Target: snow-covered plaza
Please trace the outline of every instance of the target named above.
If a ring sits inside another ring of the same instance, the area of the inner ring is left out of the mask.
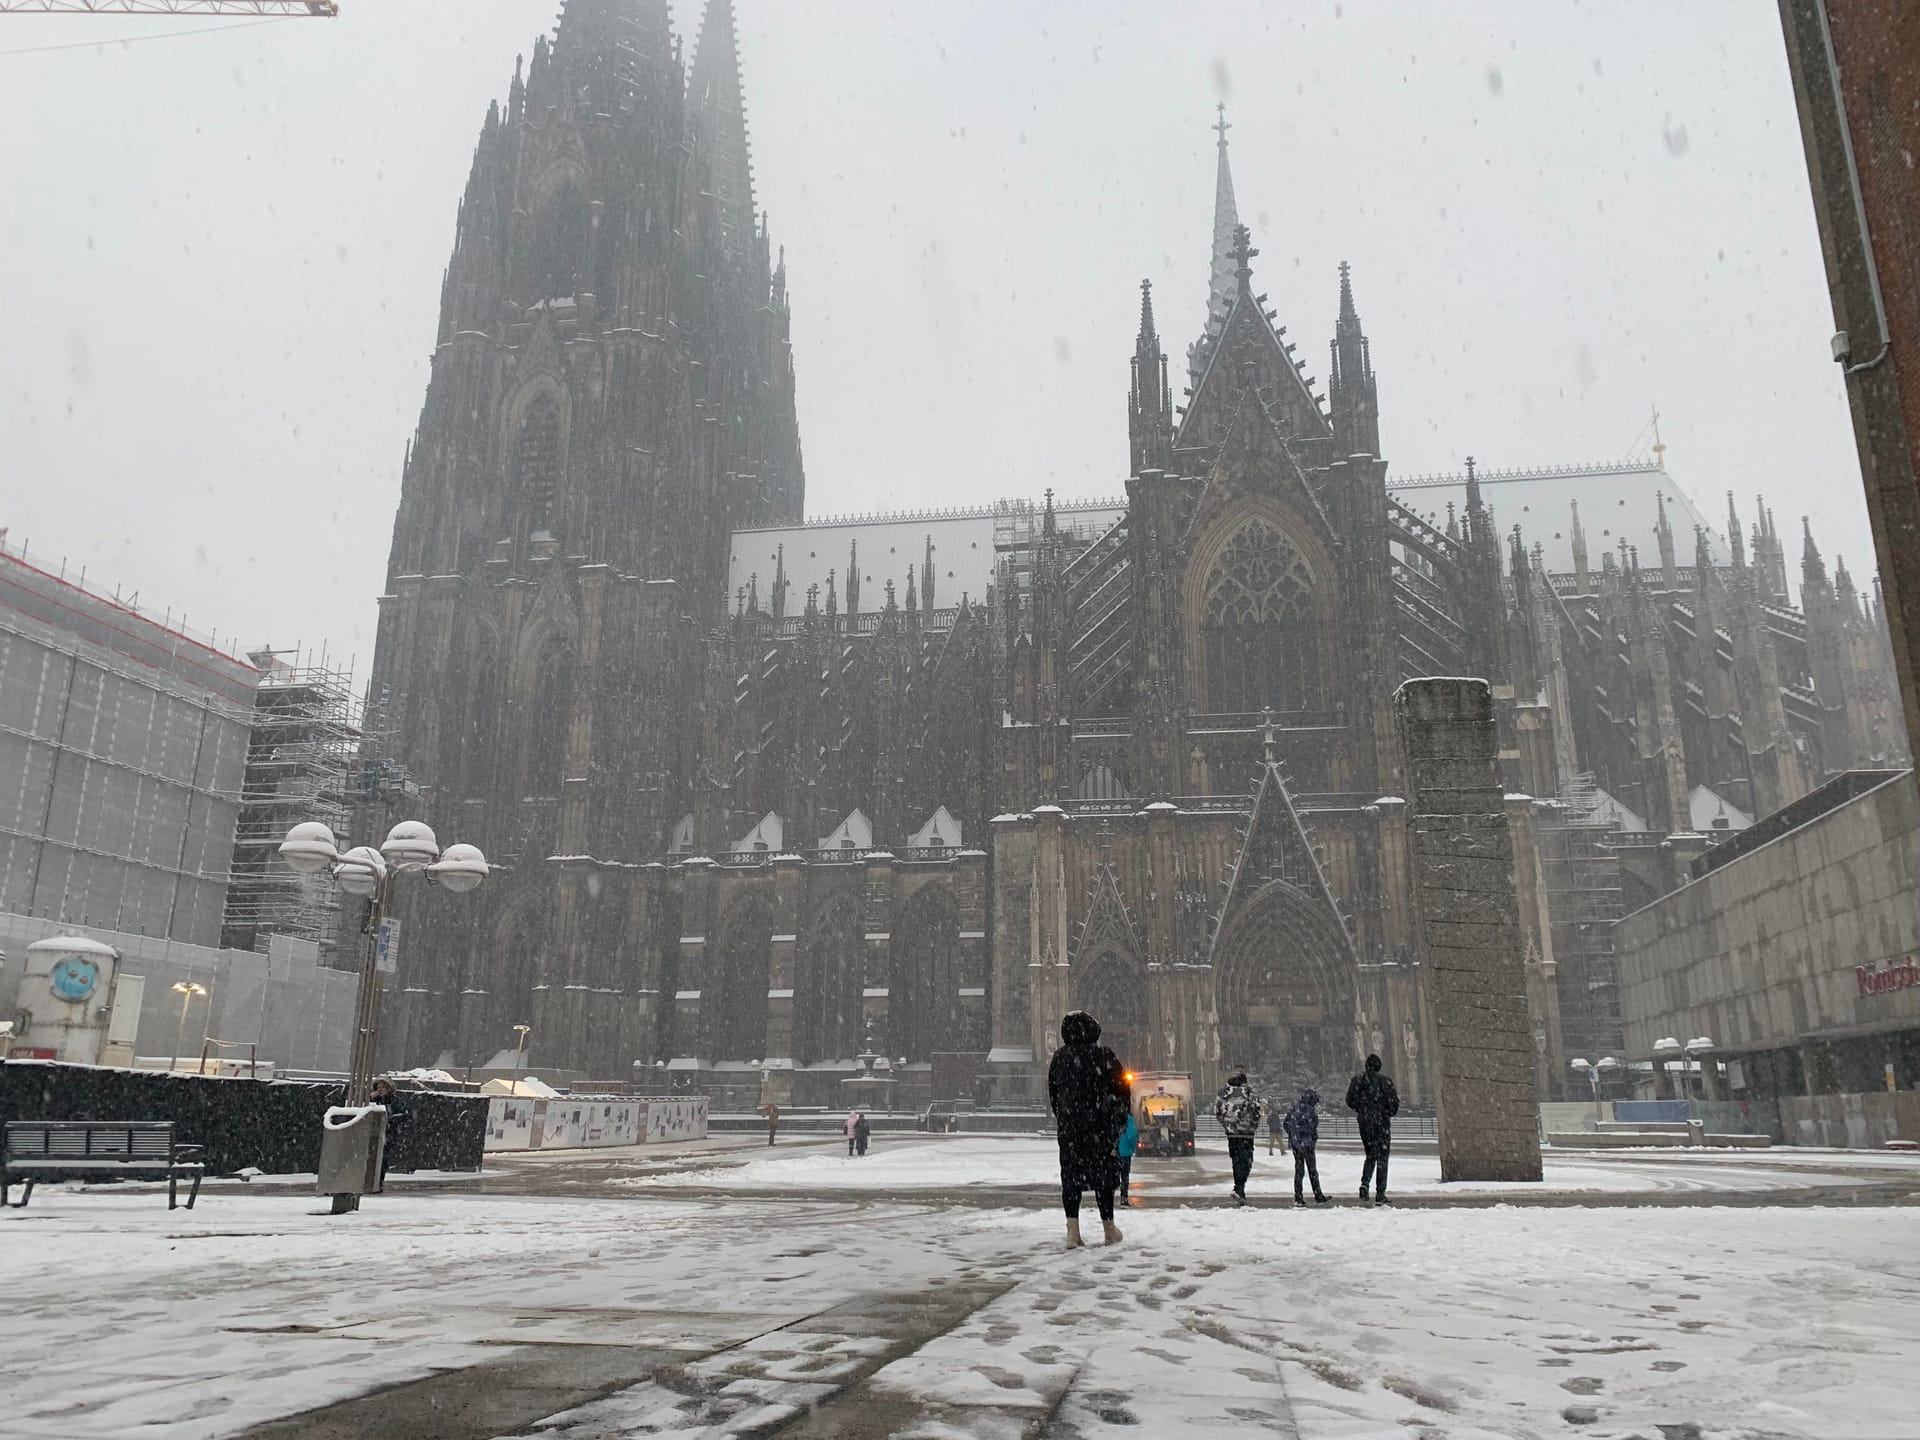
[[[745,1136],[671,1159],[594,1151],[501,1163],[481,1178],[406,1181],[344,1218],[295,1185],[209,1185],[195,1210],[170,1212],[149,1188],[47,1189],[0,1221],[0,1435],[44,1440],[237,1436],[607,1440],[623,1436],[990,1437],[1037,1436],[1776,1437],[1920,1437],[1911,1379],[1920,1363],[1920,1263],[1913,1246],[1920,1167],[1909,1157],[1824,1153],[1556,1158],[1522,1205],[1494,1195],[1440,1197],[1432,1156],[1396,1156],[1397,1209],[1361,1208],[1347,1194],[1351,1154],[1326,1152],[1331,1206],[1228,1208],[1212,1156],[1178,1164],[1143,1161],[1123,1244],[1066,1252],[1050,1182],[1051,1146],[1034,1138],[885,1137],[864,1161],[820,1140],[753,1149]],[[1261,1151],[1252,1193],[1278,1200],[1291,1165]]]

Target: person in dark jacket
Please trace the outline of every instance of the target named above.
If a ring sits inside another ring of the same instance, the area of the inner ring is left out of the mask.
[[[1069,1248],[1082,1245],[1078,1215],[1082,1191],[1094,1190],[1107,1245],[1121,1241],[1122,1235],[1114,1223],[1114,1198],[1120,1175],[1116,1144],[1131,1108],[1125,1073],[1112,1049],[1098,1044],[1100,1028],[1096,1019],[1082,1010],[1067,1014],[1061,1022],[1061,1046],[1055,1051],[1049,1064],[1048,1093],[1057,1131],[1063,1204]]]
[[[1400,1106],[1392,1080],[1383,1073],[1381,1059],[1376,1053],[1366,1056],[1364,1073],[1351,1079],[1346,1098],[1347,1107],[1355,1112],[1365,1157],[1358,1195],[1363,1202],[1367,1200],[1370,1180],[1374,1185],[1373,1203],[1385,1205],[1390,1144],[1390,1123]]]
[[[870,1123],[867,1115],[864,1111],[859,1113],[855,1122],[855,1142],[858,1155],[864,1157],[867,1153],[870,1135]]]
[[[385,1106],[387,1117],[380,1166],[380,1190],[384,1190],[391,1161],[400,1137],[407,1128],[410,1117],[391,1079],[381,1077],[374,1082],[369,1095],[369,1103]]]
[[[1304,1207],[1303,1179],[1310,1177],[1316,1203],[1327,1203],[1328,1198],[1322,1190],[1317,1170],[1318,1095],[1316,1090],[1309,1088],[1302,1090],[1296,1103],[1286,1111],[1282,1123],[1288,1143],[1295,1159],[1294,1192],[1296,1205]]]
[[[1236,1067],[1229,1076],[1228,1084],[1219,1091],[1216,1100],[1216,1117],[1227,1139],[1233,1178],[1233,1197],[1237,1204],[1246,1204],[1245,1188],[1253,1162],[1254,1143],[1259,1131],[1263,1107],[1251,1087],[1244,1067]]]

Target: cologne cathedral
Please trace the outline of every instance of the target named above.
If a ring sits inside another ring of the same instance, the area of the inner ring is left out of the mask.
[[[1171,372],[1151,289],[1142,283],[1134,354],[1115,374],[1132,460],[1112,500],[1013,499],[979,508],[807,520],[784,263],[756,206],[732,4],[709,0],[687,63],[662,0],[571,0],[484,122],[458,218],[424,409],[405,463],[368,710],[366,830],[408,814],[487,851],[496,878],[463,904],[415,895],[380,1043],[385,1064],[488,1066],[526,1024],[528,1065],[546,1074],[712,1094],[718,1106],[836,1104],[854,1074],[886,1072],[899,1105],[958,1095],[1029,1100],[1065,1010],[1090,1008],[1130,1068],[1189,1071],[1210,1086],[1230,1064],[1328,1089],[1377,1050],[1414,1104],[1430,1098],[1426,1001],[1394,690],[1415,675],[1486,676],[1495,696],[1542,1095],[1557,1094],[1568,1058],[1619,1043],[1607,922],[1678,883],[1699,852],[1839,772],[1905,757],[1880,606],[1803,536],[1795,605],[1784,541],[1765,505],[1709,516],[1654,462],[1397,478],[1382,452],[1380,391],[1352,277],[1342,265],[1324,390],[1258,288],[1257,241],[1239,221],[1221,121],[1205,308]]]

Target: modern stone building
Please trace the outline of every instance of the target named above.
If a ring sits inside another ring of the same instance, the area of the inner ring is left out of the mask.
[[[1840,776],[1695,862],[1691,882],[1625,918],[1617,928],[1626,1059],[1649,1060],[1659,1039],[1709,1037],[1730,1096],[1760,1099],[1886,1090],[1889,1066],[1899,1089],[1920,1089],[1920,909],[1913,901],[1914,876],[1920,873],[1920,796],[1911,771],[1867,771]]]
[[[783,267],[753,203],[735,33],[728,0],[711,0],[688,67],[659,0],[573,0],[483,129],[447,275],[433,375],[404,474],[367,721],[442,837],[481,844],[502,873],[464,904],[413,896],[384,1053],[396,1064],[486,1059],[528,1023],[533,1063],[612,1078],[655,1065],[734,1104],[774,1095],[830,1104],[864,1048],[892,1061],[903,1098],[927,1095],[937,1055],[1004,1098],[1028,1094],[1065,1008],[1093,1008],[1131,1065],[1193,1070],[1204,1085],[1235,1060],[1326,1087],[1377,1049],[1415,1102],[1428,1098],[1431,1044],[1395,689],[1410,676],[1478,675],[1491,681],[1518,891],[1518,934],[1541,1076],[1560,1071],[1562,1009],[1617,1037],[1612,957],[1600,948],[1563,970],[1554,938],[1579,929],[1565,835],[1609,805],[1641,825],[1631,862],[1599,857],[1656,895],[1677,879],[1695,818],[1771,811],[1832,771],[1903,753],[1877,613],[1806,544],[1806,611],[1789,604],[1783,546],[1764,512],[1752,547],[1715,531],[1657,466],[1391,481],[1382,451],[1380,393],[1351,278],[1342,267],[1326,389],[1319,392],[1254,278],[1258,249],[1239,219],[1221,126],[1206,312],[1185,357],[1191,395],[1176,409],[1152,294],[1144,283],[1126,387],[1131,464],[1113,501],[1014,500],[974,511],[805,520]]]

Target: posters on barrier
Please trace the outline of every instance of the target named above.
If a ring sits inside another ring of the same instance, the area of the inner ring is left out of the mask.
[[[646,1143],[704,1138],[708,1132],[708,1100],[704,1097],[686,1099],[652,1099],[647,1103]]]
[[[582,1099],[549,1099],[544,1102],[544,1121],[537,1148],[586,1148],[641,1144],[644,1104],[630,1100]]]
[[[592,1148],[704,1138],[707,1133],[707,1099],[646,1099],[495,1097],[489,1103],[486,1151]]]
[[[484,1147],[487,1151],[532,1149],[535,1109],[540,1102],[531,1098],[495,1097],[489,1101],[488,1122]]]

